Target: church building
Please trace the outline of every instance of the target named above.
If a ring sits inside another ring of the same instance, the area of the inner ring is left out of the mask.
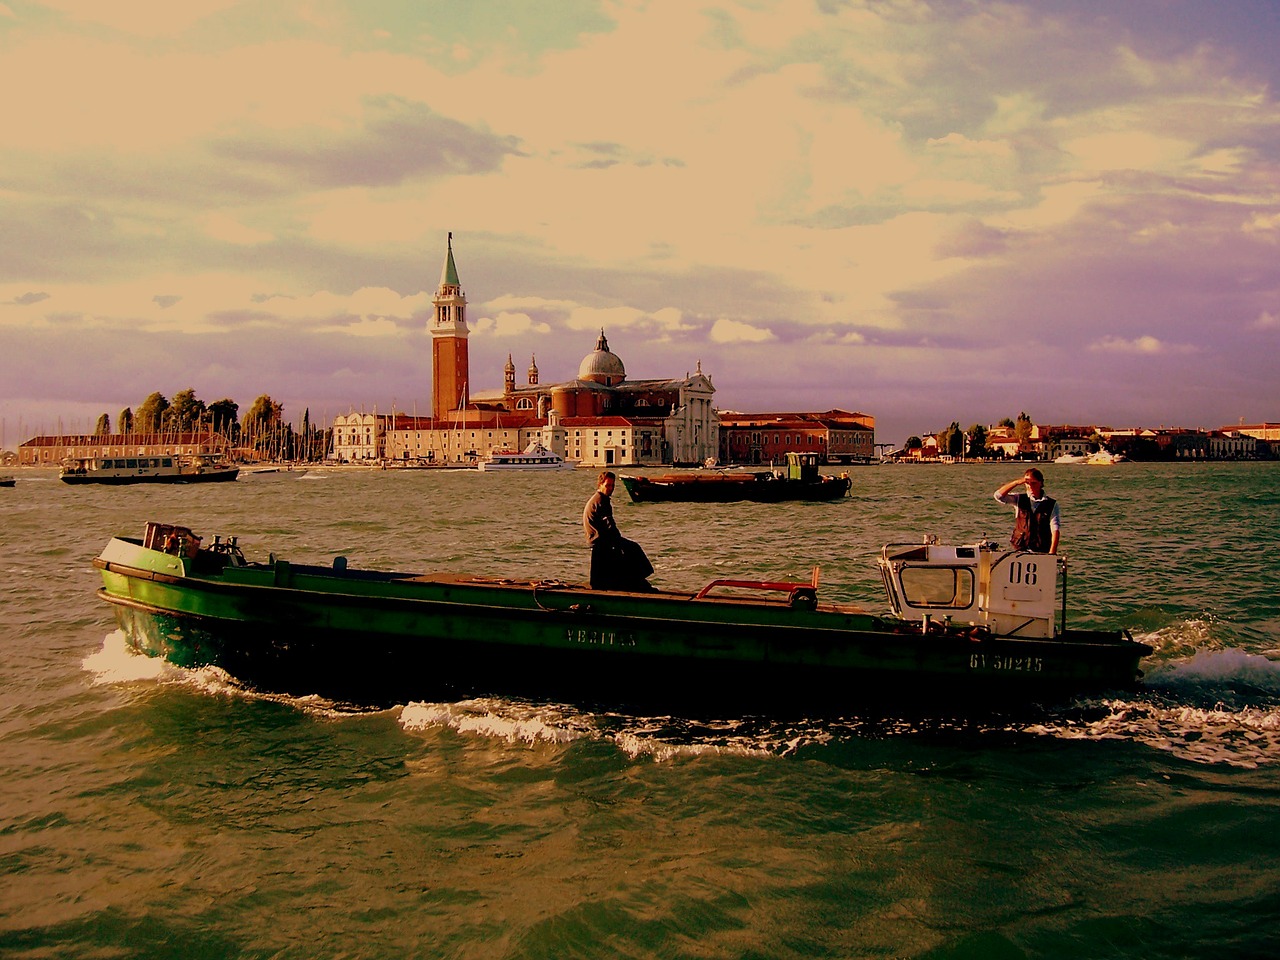
[[[515,366],[510,354],[504,368],[502,389],[479,393],[471,390],[465,296],[459,281],[449,233],[447,252],[433,306],[430,330],[432,346],[432,413],[429,418],[395,414],[385,419],[383,457],[407,463],[468,463],[497,450],[523,450],[532,439],[582,466],[700,464],[719,455],[719,418],[711,400],[716,390],[698,362],[695,372],[680,378],[629,380],[622,358],[613,352],[602,329],[592,350],[584,356],[573,379],[543,384],[535,360],[531,357],[526,383],[517,386]]]

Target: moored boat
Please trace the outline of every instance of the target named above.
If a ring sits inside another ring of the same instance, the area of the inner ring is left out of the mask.
[[[1054,464],[1083,464],[1088,462],[1088,455],[1082,454],[1063,454],[1054,459]]]
[[[576,465],[549,449],[537,440],[532,440],[522,452],[504,450],[496,450],[476,465],[481,472],[516,470],[550,470],[573,469]]]
[[[1102,448],[1088,457],[1086,463],[1090,465],[1112,465],[1128,461],[1127,456],[1121,453],[1115,453]]]
[[[713,503],[744,502],[824,501],[839,499],[849,492],[851,481],[847,473],[838,476],[822,475],[819,471],[819,453],[788,453],[785,471],[728,472],[669,474],[650,477],[642,475],[624,475],[619,478],[634,502],[690,502]]]
[[[932,543],[887,545],[879,561],[893,614],[878,615],[852,605],[818,601],[818,570],[805,582],[716,579],[699,590],[599,591],[560,581],[440,573],[418,574],[355,570],[339,557],[330,565],[247,561],[234,538],[205,545],[188,528],[150,522],[143,538],[114,537],[94,561],[104,580],[99,596],[114,607],[120,625],[133,648],[187,666],[215,665],[261,689],[380,704],[504,692],[547,698],[716,702],[724,698],[760,710],[799,705],[804,709],[852,711],[886,697],[916,701],[1039,701],[1084,692],[1132,687],[1141,678],[1140,659],[1152,650],[1123,631],[1071,630],[1059,622],[1055,596],[1063,564],[1058,557],[1003,550],[990,542],[958,547]]]
[[[286,464],[282,466],[259,467],[247,470],[244,474],[244,478],[277,479],[297,479],[306,475],[309,469],[305,467],[298,467],[292,464]]]
[[[0,487],[14,487],[16,482],[14,476],[0,476]]]
[[[198,483],[235,481],[240,469],[215,455],[195,454],[191,455],[173,455],[70,458],[62,463],[59,479],[68,484],[95,484],[118,485],[146,483]]]

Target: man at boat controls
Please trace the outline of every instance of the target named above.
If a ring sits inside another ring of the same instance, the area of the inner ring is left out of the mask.
[[[1010,542],[1015,549],[1056,555],[1060,537],[1060,514],[1058,502],[1044,494],[1044,476],[1037,468],[1029,468],[1021,478],[1008,482],[995,491],[994,498],[999,502],[1015,506],[1015,526]],[[1025,492],[1018,493],[1011,492],[1020,486],[1025,486]]]
[[[604,471],[599,474],[596,491],[586,503],[583,514],[584,533],[591,550],[590,573],[591,589],[645,591],[654,590],[647,580],[653,569],[639,544],[622,537],[613,516],[611,496],[616,486],[616,475],[610,471]]]

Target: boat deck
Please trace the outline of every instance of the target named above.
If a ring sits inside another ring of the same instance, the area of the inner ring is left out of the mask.
[[[649,598],[703,603],[717,605],[740,605],[745,603],[762,607],[785,607],[790,605],[786,593],[763,594],[760,587],[724,585],[729,592],[710,594],[707,587],[699,591],[657,588],[644,591],[628,591],[620,590],[596,591],[584,584],[558,580],[535,580],[520,578],[491,577],[440,572],[398,577],[403,582],[437,586],[491,587],[508,589],[525,588],[535,591],[560,590],[574,592],[629,595]],[[857,604],[820,602],[815,606],[818,611],[852,615],[873,615],[872,612]],[[785,588],[803,589],[811,585],[803,583],[779,583],[773,589],[779,591]]]

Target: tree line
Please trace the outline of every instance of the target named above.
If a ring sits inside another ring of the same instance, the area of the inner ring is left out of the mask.
[[[975,423],[966,430],[961,429],[958,421],[953,421],[948,428],[938,435],[939,454],[976,459],[986,458],[992,455],[986,446],[988,431],[984,425]],[[1027,413],[1021,412],[1016,419],[1006,417],[999,421],[998,426],[1008,428],[1021,445],[1030,441],[1034,425]],[[905,442],[906,449],[914,449],[923,446],[920,436],[912,436]]]
[[[207,404],[196,396],[193,388],[178,391],[171,400],[158,391],[148,395],[136,409],[125,407],[116,416],[115,432],[119,434],[159,434],[209,431],[224,436],[232,447],[246,448],[271,459],[317,459],[323,457],[327,444],[326,431],[311,424],[309,409],[304,411],[300,432],[283,419],[283,405],[264,394],[256,399],[241,419],[237,402],[227,397]],[[104,412],[97,420],[94,436],[106,436],[112,432],[110,415]]]

